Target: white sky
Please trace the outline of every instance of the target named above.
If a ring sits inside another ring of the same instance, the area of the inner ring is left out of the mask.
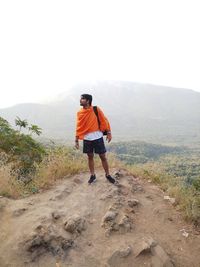
[[[65,91],[74,83],[86,80],[104,79],[111,80],[125,80],[194,89],[200,92],[200,20],[198,0],[83,0],[0,0],[0,108],[23,102],[34,102],[49,96]]]

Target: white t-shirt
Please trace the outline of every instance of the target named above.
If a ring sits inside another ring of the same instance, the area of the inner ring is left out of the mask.
[[[102,132],[98,130],[98,131],[93,132],[89,133],[84,136],[84,140],[93,141],[94,140],[101,139],[99,138],[103,137],[103,133]]]

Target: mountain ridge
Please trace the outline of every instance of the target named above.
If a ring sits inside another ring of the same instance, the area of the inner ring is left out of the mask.
[[[46,104],[23,104],[4,109],[0,109],[0,115],[9,121],[13,123],[16,115],[23,119],[28,119],[32,123],[37,124],[44,129],[44,136],[51,138],[62,138],[65,140],[73,140],[74,136],[76,113],[79,108],[79,98],[82,93],[91,93],[93,96],[93,104],[101,107],[111,123],[114,137],[118,140],[124,140],[137,139],[147,141],[158,141],[161,143],[169,141],[178,140],[189,143],[189,140],[198,140],[198,134],[200,130],[200,93],[187,89],[156,86],[147,84],[140,84],[128,82],[106,81],[101,82],[80,84],[72,88],[53,101]]]

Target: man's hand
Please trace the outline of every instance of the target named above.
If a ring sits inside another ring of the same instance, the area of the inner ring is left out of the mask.
[[[75,148],[78,149],[79,149],[79,141],[77,139],[75,142]]]
[[[112,140],[112,136],[110,132],[108,133],[107,134],[106,140],[108,141],[108,143]]]

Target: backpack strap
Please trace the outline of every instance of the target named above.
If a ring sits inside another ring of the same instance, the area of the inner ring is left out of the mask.
[[[97,106],[93,106],[93,110],[97,118],[98,124],[100,129],[100,122],[98,114]]]

